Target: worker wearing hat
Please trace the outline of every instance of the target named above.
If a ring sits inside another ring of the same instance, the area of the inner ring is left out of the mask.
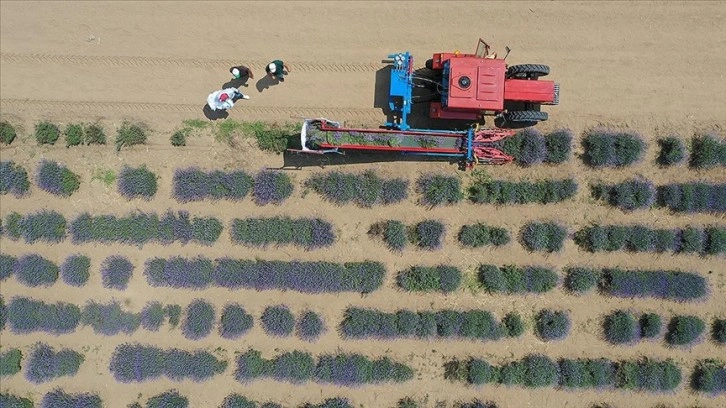
[[[249,96],[241,93],[237,88],[228,88],[222,90],[216,91],[210,94],[207,99],[207,103],[212,111],[221,110],[227,110],[232,108],[236,99],[241,99],[250,100]]]
[[[266,66],[266,71],[269,76],[273,78],[276,78],[281,81],[284,81],[284,75],[288,74],[290,70],[288,66],[284,62],[280,60],[274,60]]]
[[[230,68],[230,72],[232,75],[234,80],[235,79],[239,79],[244,76],[248,76],[250,79],[254,79],[254,76],[250,68],[246,67],[247,66],[239,65],[241,66],[237,66]]]

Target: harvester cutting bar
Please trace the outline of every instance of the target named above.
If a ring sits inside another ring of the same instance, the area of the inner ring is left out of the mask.
[[[506,129],[480,129],[476,128],[474,136],[474,142],[487,143],[492,143],[515,135],[515,131]]]

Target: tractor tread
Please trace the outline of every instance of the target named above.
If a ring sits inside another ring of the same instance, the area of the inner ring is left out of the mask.
[[[541,76],[545,76],[549,74],[550,70],[549,66],[541,64],[523,64],[519,65],[515,65],[508,67],[507,72],[507,77],[511,77],[515,76],[524,75],[535,74],[537,77]]]
[[[546,112],[528,110],[530,111],[511,111],[505,114],[506,121],[513,122],[540,122],[548,120],[548,113]]]

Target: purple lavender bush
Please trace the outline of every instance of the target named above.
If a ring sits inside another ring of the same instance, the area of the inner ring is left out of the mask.
[[[237,171],[227,172],[217,171],[205,172],[197,168],[189,168],[187,169],[177,169],[174,174],[173,181],[173,195],[177,201],[184,203],[194,201],[201,201],[207,199],[220,200],[220,199],[236,201],[244,199],[251,192],[253,180],[252,177],[243,171]]]
[[[505,265],[501,267],[487,264],[484,264],[479,266],[478,277],[478,281],[485,290],[491,293],[516,294],[535,293],[545,293],[553,289],[557,286],[558,280],[557,274],[554,270],[547,268],[535,266],[530,266],[520,267],[512,265]]]
[[[27,171],[21,166],[12,161],[0,161],[0,195],[11,193],[17,198],[21,198],[27,194],[30,188],[30,184]]]
[[[520,235],[521,241],[524,247],[530,251],[558,252],[563,248],[564,241],[567,236],[567,229],[555,222],[531,222],[523,226]]]
[[[153,301],[146,304],[142,310],[139,318],[141,326],[146,330],[151,331],[158,331],[164,322],[165,316],[163,305],[157,301]]]
[[[29,254],[18,258],[15,264],[14,274],[18,280],[25,285],[31,287],[49,287],[57,281],[59,274],[59,269],[57,265],[42,256],[35,254]]]
[[[338,354],[336,355],[324,355],[319,358],[315,371],[315,380],[320,383],[327,383],[345,386],[351,386],[389,382],[404,382],[413,378],[414,373],[411,368],[401,363],[397,363],[385,358],[371,360],[361,354]]]
[[[523,130],[520,133],[522,137],[519,151],[519,155],[515,157],[517,163],[523,166],[530,166],[540,164],[545,160],[547,153],[545,138],[537,129],[531,127]]]
[[[652,182],[643,178],[635,178],[613,185],[601,187],[602,193],[601,198],[611,205],[619,208],[625,211],[631,211],[639,209],[648,209],[655,203],[656,197],[656,189]]]
[[[712,183],[691,182],[689,183],[676,183],[663,185],[658,187],[658,201],[660,205],[669,209],[674,212],[679,212],[694,213],[698,212],[709,213],[721,213],[726,212],[726,184],[722,183],[718,184]]]
[[[17,262],[17,258],[13,256],[5,254],[0,254],[0,281],[4,280],[8,278],[13,274],[15,270],[15,266]]]
[[[559,363],[560,373],[559,385],[564,387],[574,389],[594,388],[599,390],[612,389],[615,385],[615,374],[616,366],[614,362],[603,358],[598,359],[560,359]]]
[[[8,306],[7,310],[7,314],[10,327],[13,332],[21,334],[26,334],[34,332],[44,332],[56,335],[69,333],[74,331],[78,325],[80,320],[81,314],[80,308],[76,305],[60,302],[53,304],[35,300],[24,297],[14,297]]]
[[[272,377],[279,381],[286,381],[299,384],[309,381],[313,377],[315,368],[315,362],[312,355],[308,353],[295,350],[295,351],[283,353],[275,357],[272,361]]]
[[[0,395],[0,406],[4,407],[13,408],[34,408],[33,400],[27,398],[21,397],[8,393],[2,392]]]
[[[68,197],[77,191],[80,185],[80,180],[79,176],[68,169],[67,167],[51,161],[43,160],[39,167],[36,179],[37,184],[42,190],[55,195],[63,197]]]
[[[426,220],[416,224],[411,230],[409,235],[413,243],[420,248],[428,250],[433,250],[440,249],[442,245],[442,241],[445,230],[444,224],[439,221],[433,220]]]
[[[287,307],[282,305],[280,305],[267,307],[263,312],[261,318],[262,326],[266,333],[270,335],[283,337],[288,336],[292,333],[295,327],[295,319],[293,315]]]
[[[435,313],[429,312],[413,312],[409,310],[400,310],[394,313],[389,313],[372,309],[348,308],[344,314],[344,318],[339,327],[340,334],[346,338],[367,338],[388,339],[408,337],[425,338],[462,338],[484,340],[498,340],[505,334],[502,324],[498,323],[490,312],[481,310],[472,310],[461,312],[450,310],[443,310]]]
[[[312,341],[318,338],[325,330],[325,325],[323,320],[320,315],[312,311],[305,311],[299,318],[297,322],[297,329],[296,327],[297,335],[302,339],[308,341]]]
[[[210,334],[214,324],[215,316],[214,307],[209,303],[200,299],[196,299],[187,306],[184,321],[182,326],[182,330],[186,338],[193,340],[198,340],[207,336]]]
[[[87,256],[78,254],[79,255],[72,255],[66,258],[60,268],[60,274],[62,279],[66,284],[77,287],[80,287],[86,284],[90,276],[90,260]]]
[[[514,157],[516,162],[522,166],[529,166],[542,163],[547,156],[547,146],[545,138],[539,130],[529,127],[518,132],[513,136],[493,144],[505,153]]]
[[[125,217],[117,217],[110,215],[92,216],[87,213],[82,214],[71,222],[70,231],[74,243],[78,244],[91,242],[131,244],[141,246],[152,242],[167,245],[175,242],[179,242],[184,245],[191,241],[205,245],[210,245],[218,239],[223,228],[221,223],[218,219],[211,217],[197,217],[191,218],[188,212],[184,211],[176,212],[169,211],[160,219],[158,215],[153,213],[138,213],[129,215]]]
[[[125,198],[129,199],[141,198],[145,200],[150,200],[156,193],[158,188],[157,177],[154,173],[148,170],[145,165],[137,168],[126,167],[119,173],[118,182],[119,193]]]
[[[447,176],[439,174],[422,174],[416,181],[416,190],[421,196],[419,202],[420,204],[431,207],[442,205],[448,205],[457,203],[463,199],[463,195],[460,178],[453,176]]]
[[[253,188],[253,199],[257,205],[273,204],[278,205],[290,197],[293,191],[293,185],[289,175],[280,172],[264,170],[254,175]]]
[[[696,316],[690,315],[677,315],[672,318],[668,325],[668,331],[665,337],[667,343],[672,346],[678,346],[689,345],[697,341],[705,331],[706,325],[702,319]]]
[[[698,300],[707,296],[708,288],[706,279],[698,274],[690,272],[658,270],[654,271],[642,270],[623,270],[615,268],[602,270],[603,282],[601,289],[606,293],[618,297],[628,298],[641,297],[651,297],[682,302]]]
[[[354,408],[347,398],[336,397],[334,398],[328,398],[318,404],[307,403],[301,408]]]
[[[554,311],[546,309],[539,312],[537,316],[535,328],[537,333],[540,338],[546,341],[555,340],[560,340],[566,337],[569,333],[571,325],[569,314],[563,311]]]
[[[44,343],[38,343],[34,347],[29,356],[25,371],[25,375],[28,380],[33,383],[38,384],[50,381],[60,377],[67,376],[71,377],[76,375],[80,366],[84,360],[84,355],[69,349],[62,349],[56,352],[52,347]]]
[[[234,393],[226,396],[219,408],[258,408],[258,403],[243,396],[239,394]]]
[[[228,339],[235,339],[239,338],[247,332],[253,327],[253,317],[245,311],[243,307],[236,303],[232,303],[225,306],[221,314],[219,330],[221,336]]]
[[[593,167],[623,167],[631,165],[641,160],[647,145],[637,133],[604,128],[594,128],[585,133],[582,144],[585,151],[584,158],[586,164]]]
[[[110,256],[104,260],[101,266],[101,273],[103,285],[106,288],[110,289],[125,290],[132,275],[134,267],[132,263],[126,258],[122,256]]]
[[[116,335],[122,333],[129,335],[135,332],[140,325],[141,321],[139,314],[132,313],[123,311],[119,303],[114,301],[106,304],[98,303],[94,301],[90,301],[83,307],[81,318],[81,323],[92,327],[95,333],[110,336]]]
[[[198,382],[208,379],[224,371],[227,366],[227,362],[223,360],[219,360],[210,353],[202,350],[190,351],[175,349],[169,349],[164,352],[165,356],[164,374],[170,379],[176,381],[182,381],[188,379]]]
[[[224,371],[228,363],[223,360],[219,360],[208,352],[199,350],[189,351],[174,349],[163,350],[155,347],[138,344],[125,343],[117,346],[111,358],[109,369],[117,381],[124,383],[141,382],[156,379],[165,376],[174,381],[182,381],[188,379],[197,382],[208,379]]]
[[[53,389],[53,391],[46,393],[41,402],[40,408],[103,408],[103,401],[97,394],[87,393],[67,393],[59,388]]]
[[[350,292],[369,293],[377,289],[382,285],[385,274],[385,269],[381,263],[368,261],[337,264],[326,262],[307,262],[257,261],[224,258],[217,259],[213,277],[216,285],[230,289],[236,289],[243,288],[259,290],[292,290],[304,293],[327,293]]]
[[[39,241],[50,243],[57,243],[64,240],[66,236],[66,220],[61,214],[54,211],[41,210],[41,211],[23,216],[19,223],[19,228],[24,239],[27,243],[32,244]]]
[[[398,203],[408,197],[408,181],[396,178],[388,179],[381,178],[373,170],[368,170],[360,174],[335,171],[315,174],[305,182],[305,186],[323,197],[327,201],[340,205],[348,204],[352,202],[361,207],[371,207],[375,205],[386,205]]]
[[[271,217],[267,218],[233,219],[231,234],[233,242],[250,246],[258,246],[262,247],[272,244],[280,245],[293,244],[310,250],[331,245],[335,239],[335,235],[329,222],[319,219],[308,218],[292,219],[288,217]]]
[[[21,362],[23,358],[23,354],[20,349],[14,348],[9,349],[5,348],[6,351],[0,353],[0,378],[14,375],[21,371]]]
[[[546,135],[545,140],[547,154],[545,160],[546,163],[555,164],[559,164],[568,161],[571,155],[572,141],[574,136],[572,131],[568,129],[558,129]]]
[[[256,350],[250,349],[237,357],[237,366],[235,370],[235,379],[240,382],[244,383],[265,376],[269,376],[272,370],[271,363],[262,358],[261,353]]]
[[[146,261],[144,273],[149,284],[154,287],[169,287],[181,289],[205,289],[211,285],[214,266],[211,260],[201,257],[192,258],[172,257],[168,259],[158,258],[153,258]]]
[[[146,408],[189,408],[189,402],[188,398],[180,394],[176,388],[151,397],[147,401]]]
[[[397,279],[398,286],[407,291],[424,292],[441,291],[439,292],[448,293],[457,289],[461,282],[461,271],[455,267],[443,265],[431,267],[415,266],[398,274]]]
[[[693,373],[691,380],[691,386],[696,391],[710,394],[713,396],[726,392],[726,363],[717,359],[707,359],[705,360],[699,360]]]

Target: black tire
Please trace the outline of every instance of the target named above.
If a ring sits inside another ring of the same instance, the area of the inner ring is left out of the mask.
[[[430,70],[433,70],[433,59],[428,59],[425,63],[425,67]]]
[[[540,122],[548,120],[548,113],[540,111],[510,111],[505,114],[504,117],[507,122]]]
[[[509,67],[507,71],[507,78],[516,77],[531,78],[535,79],[539,77],[548,75],[550,71],[549,66],[540,64],[524,64],[520,65],[514,65]]]

